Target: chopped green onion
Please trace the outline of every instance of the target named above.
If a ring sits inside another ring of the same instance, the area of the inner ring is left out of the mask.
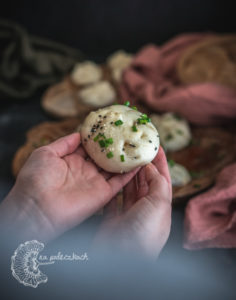
[[[123,121],[122,120],[118,120],[113,123],[117,126],[119,126],[123,124]]]
[[[137,111],[137,107],[135,106],[130,107],[132,108],[132,109]]]
[[[124,162],[125,160],[124,155],[120,155],[121,162]]]
[[[173,113],[174,118],[178,120],[182,120],[182,117],[179,115],[175,113],[174,115]]]
[[[137,132],[138,130],[136,126],[134,126],[136,125],[132,126],[132,130],[133,132]]]
[[[147,121],[148,123],[152,121],[151,120],[150,118],[147,118]]]
[[[145,119],[149,118],[148,117],[147,114],[142,114],[141,117]]]
[[[183,135],[183,131],[179,129],[176,130],[176,131],[179,135]]]
[[[124,102],[125,107],[126,106],[129,106],[131,104],[129,103],[131,102],[128,101]]]
[[[138,124],[146,124],[147,122],[147,120],[145,119],[138,118]]]
[[[95,142],[98,141],[99,138],[101,137],[105,138],[105,135],[102,133],[100,133],[93,139]]]
[[[109,158],[111,158],[115,155],[112,154],[114,153],[110,151],[111,152],[107,153],[106,157],[107,155],[107,158],[111,159]]]
[[[111,138],[109,138],[104,141],[109,144],[113,144],[113,139]]]
[[[100,140],[99,143],[100,147],[105,147],[106,145],[105,141],[104,140]]]
[[[175,161],[171,159],[168,159],[168,163],[170,167],[173,167],[175,165]]]
[[[167,136],[166,134],[165,140],[167,141],[172,139],[173,137],[173,136],[170,132]]]

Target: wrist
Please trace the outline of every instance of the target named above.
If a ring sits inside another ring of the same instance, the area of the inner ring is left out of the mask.
[[[33,198],[23,193],[15,186],[13,188],[1,204],[0,207],[0,212],[1,228],[6,232],[12,237],[21,240],[39,239],[41,241],[47,241],[54,237],[55,233],[54,229],[51,223],[38,206],[36,199]]]

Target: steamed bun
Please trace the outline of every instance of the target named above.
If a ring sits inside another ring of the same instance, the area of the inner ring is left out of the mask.
[[[187,169],[182,165],[175,163],[171,163],[173,164],[168,163],[168,166],[171,178],[172,186],[179,186],[177,187],[183,186],[187,184],[191,181],[191,176]]]
[[[84,61],[86,62],[79,63],[74,66],[74,68],[71,73],[71,78],[74,83],[78,85],[85,85],[92,84],[99,81],[102,77],[102,70],[100,66],[91,61]]]
[[[146,115],[125,105],[112,105],[90,113],[85,120],[80,131],[83,145],[88,154],[95,162],[98,166],[107,171],[117,173],[121,173],[130,171],[135,168],[147,164],[153,160],[157,153],[159,148],[159,134],[154,126]]]
[[[191,131],[187,121],[185,119],[177,117],[177,116],[172,113],[166,113],[162,115],[159,115],[155,114],[151,115],[151,119],[153,123],[156,127],[157,128],[160,135],[160,140],[163,147],[166,151],[177,151],[182,149],[189,145],[189,144],[191,140]]]
[[[82,102],[87,105],[99,108],[104,106],[109,105],[116,99],[116,94],[115,90],[111,84],[107,81],[103,80],[105,81],[100,81],[87,87],[82,89],[79,93],[79,96]]]
[[[112,76],[113,79],[118,82],[121,80],[123,71],[130,65],[133,59],[133,55],[129,54],[122,50],[118,50],[110,56],[108,57],[107,62],[108,65],[111,70]]]

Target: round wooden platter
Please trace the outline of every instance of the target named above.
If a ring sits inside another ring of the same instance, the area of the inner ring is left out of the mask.
[[[171,153],[167,153],[167,158],[183,165],[189,170],[192,177],[192,181],[183,187],[173,187],[173,203],[175,204],[184,202],[191,197],[205,190],[213,184],[216,176],[222,168],[236,159],[234,139],[234,134],[227,130],[219,128],[205,128],[192,128],[192,134],[193,138],[191,143],[186,149]],[[64,121],[54,122],[44,122],[34,127],[27,132],[25,144],[19,148],[14,157],[12,164],[12,170],[15,177],[33,150],[43,145],[45,145],[61,137],[74,132],[81,123],[82,119],[73,118]]]
[[[72,118],[70,119],[58,122],[44,122],[31,128],[26,134],[26,140],[25,144],[20,147],[15,154],[12,163],[12,174],[16,177],[22,167],[27,159],[34,150],[39,147],[50,143],[61,137],[71,133],[75,131],[81,122],[82,121],[76,118]]]
[[[167,157],[175,162],[184,165],[192,176],[191,182],[182,187],[173,187],[173,203],[180,203],[185,201],[190,197],[203,191],[213,184],[216,176],[222,168],[236,160],[235,149],[235,135],[231,132],[224,129],[213,127],[205,127],[203,128],[192,128],[192,134],[193,138],[191,143],[186,149],[171,153],[167,153]]]
[[[50,115],[58,119],[62,119],[74,117],[83,117],[91,111],[98,108],[89,106],[85,104],[80,100],[79,95],[79,91],[84,87],[74,84],[69,75],[67,75],[62,81],[56,84],[49,87],[45,92],[41,100],[41,105],[44,110]],[[118,93],[119,95],[117,83],[112,80],[111,73],[109,69],[106,65],[101,65],[102,70],[103,74],[102,79],[108,81],[112,85],[115,90],[117,97],[114,102],[118,101]]]

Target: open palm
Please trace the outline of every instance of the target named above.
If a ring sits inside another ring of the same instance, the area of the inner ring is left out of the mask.
[[[41,147],[34,151],[20,172],[16,182],[15,189],[20,189],[23,194],[32,199],[40,211],[49,221],[52,226],[56,236],[62,232],[80,223],[101,208],[125,186],[135,174],[137,170],[125,174],[115,175],[101,170],[93,162],[89,160],[82,146],[78,147],[80,143],[80,136],[77,132],[66,137],[60,139],[46,146]]]

